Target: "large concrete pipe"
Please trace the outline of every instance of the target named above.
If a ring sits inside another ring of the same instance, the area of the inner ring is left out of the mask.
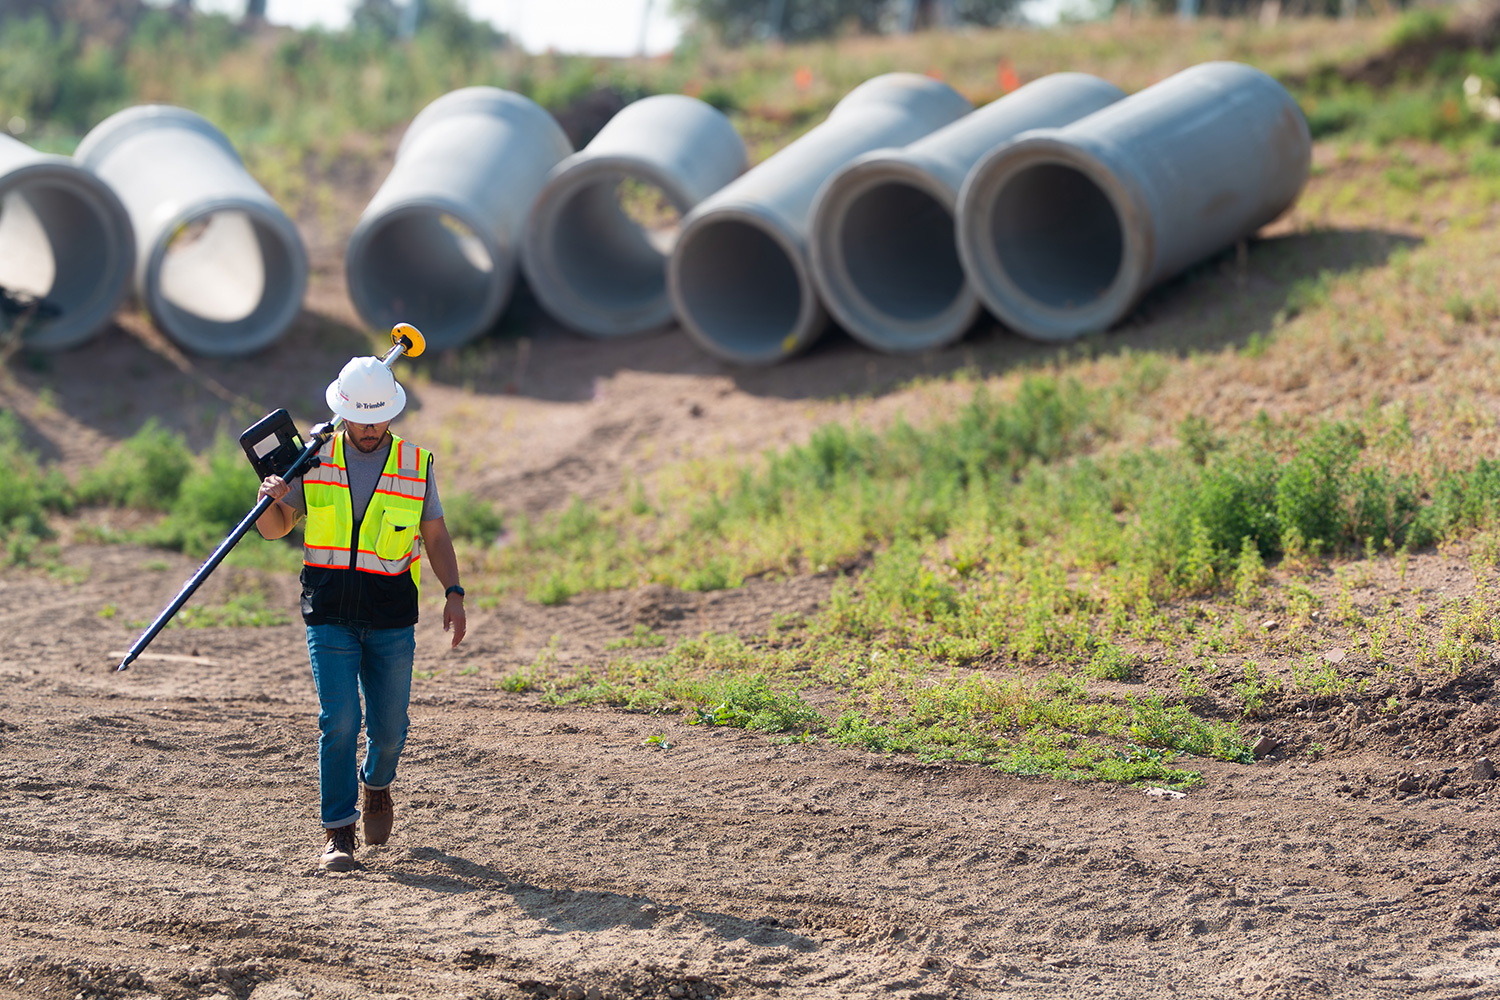
[[[865,82],[844,98],[823,123],[699,205],[685,220],[668,268],[669,286],[677,314],[690,334],[710,353],[737,364],[768,364],[790,357],[805,348],[823,331],[827,318],[814,287],[807,257],[807,234],[810,210],[816,193],[829,176],[855,157],[875,149],[906,145],[962,117],[971,107],[968,101],[946,84],[915,74],[887,74]]]
[[[1300,107],[1280,84],[1255,68],[1216,61],[1195,66],[1066,127],[1027,133],[979,162],[966,180],[959,199],[959,247],[965,270],[985,304],[1011,328],[1040,340],[1060,340],[1107,328],[1125,315],[1149,287],[1272,222],[1296,200],[1310,172],[1311,136]]]
[[[973,165],[1001,144],[1029,129],[1067,125],[1123,98],[1125,92],[1101,79],[1081,73],[1061,73],[1041,78],[902,149],[879,150],[860,157],[831,177],[820,191],[813,207],[810,250],[813,275],[825,305],[841,325],[865,345],[885,352],[904,353],[936,348],[959,339],[976,319],[980,301],[966,281],[957,250],[955,211],[960,188]]]
[[[747,165],[744,143],[725,115],[701,101],[681,95],[660,95],[639,100],[620,111],[583,150],[567,158],[553,170],[532,212],[521,258],[528,284],[544,307],[560,321],[586,334],[603,337],[626,335],[666,325],[674,316],[666,285],[666,264],[679,220],[701,201],[740,175]],[[622,198],[647,202],[633,206],[637,219],[622,204]],[[668,206],[651,205],[658,195]]]
[[[308,277],[307,256],[297,228],[267,192],[251,176],[228,138],[208,120],[190,111],[172,106],[138,106],[115,114],[94,128],[78,147],[74,158],[114,188],[130,214],[136,237],[136,293],[159,327],[174,341],[202,355],[223,357],[250,354],[279,338],[299,313]]]
[[[408,321],[423,331],[429,348],[451,348],[467,342],[493,326],[508,302],[514,286],[519,248],[529,213],[552,168],[573,150],[556,120],[536,103],[520,95],[490,87],[470,87],[451,92],[428,105],[412,122],[400,144],[392,171],[364,212],[351,237],[345,258],[350,297],[364,320],[377,329]]]
[[[102,329],[127,292],[134,262],[134,248],[130,218],[120,200],[106,184],[65,157],[40,153],[8,136],[0,135],[0,297],[0,332],[19,335],[25,346],[57,351],[80,344]]]

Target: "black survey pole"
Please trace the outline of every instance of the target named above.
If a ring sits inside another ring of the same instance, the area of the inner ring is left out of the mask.
[[[125,670],[142,652],[251,528],[257,520],[275,501],[270,496],[263,496],[250,511],[183,586],[175,598],[158,616],[130,648],[117,668],[117,672]],[[300,477],[308,470],[320,449],[341,425],[341,420],[319,425],[310,432],[310,442],[283,478],[290,481]]]
[[[184,585],[174,600],[159,615],[130,648],[117,668],[117,672],[127,669],[249,530],[274,501],[268,496],[262,498]],[[317,464],[317,453],[342,427],[343,419],[336,417],[330,421],[314,426],[309,433],[310,442],[281,478],[289,481],[298,478]],[[380,361],[388,370],[400,356],[417,357],[425,350],[425,340],[418,330],[408,324],[399,323],[391,331],[393,346]]]

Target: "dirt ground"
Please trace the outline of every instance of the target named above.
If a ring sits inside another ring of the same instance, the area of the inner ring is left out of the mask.
[[[1197,760],[1205,784],[1185,795],[1021,779],[959,764],[924,764],[816,744],[777,746],[762,735],[684,725],[675,718],[553,706],[495,685],[558,637],[560,655],[585,659],[642,623],[667,636],[765,629],[775,613],[815,610],[833,582],[825,575],[701,595],[658,589],[580,597],[552,609],[513,601],[471,611],[469,640],[450,652],[431,595],[420,630],[412,731],[396,786],[397,827],[389,845],[362,849],[354,873],[317,872],[316,707],[300,626],[168,630],[126,674],[111,670],[137,629],[168,601],[196,563],[153,550],[62,539],[63,573],[11,572],[0,578],[0,996],[36,998],[633,997],[1475,997],[1500,995],[1500,833],[1490,759],[1500,760],[1500,722],[1487,669],[1404,694],[1406,729],[1372,720],[1355,704],[1282,705],[1264,727],[1286,748],[1245,766]],[[681,457],[749,453],[799,439],[822,420],[932,415],[970,391],[912,379],[967,369],[996,375],[1058,356],[984,324],[958,347],[912,359],[877,358],[836,333],[794,363],[744,372],[713,362],[676,331],[599,344],[563,332],[523,302],[492,342],[406,368],[412,403],[401,430],[438,451],[444,482],[525,512],[619,491],[621,483]],[[255,359],[211,363],[180,356],[133,312],[85,349],[53,357],[16,356],[0,374],[0,399],[49,457],[75,469],[152,417],[202,443],[284,404],[305,424],[321,416],[320,391],[350,354],[370,351],[341,287],[339,239],[307,223],[316,271],[307,311],[284,341]],[[1305,258],[1339,270],[1375,265],[1410,234],[1333,227],[1261,241],[1168,287],[1093,349],[1176,354],[1240,343],[1269,328]],[[1417,555],[1408,575],[1452,596],[1475,586],[1461,553]],[[1252,386],[1226,386],[1214,405],[1247,417],[1267,402]],[[223,570],[198,599],[221,602],[238,581]],[[292,611],[296,584],[289,573],[270,601]],[[1318,380],[1285,405],[1319,408]],[[1298,750],[1314,739],[1330,749],[1318,759]]]
[[[647,996],[1146,997],[1479,997],[1499,994],[1495,782],[1474,774],[1476,756],[1500,757],[1488,677],[1473,675],[1411,697],[1405,716],[1431,717],[1427,746],[1335,706],[1285,712],[1270,728],[1288,745],[1315,736],[1330,754],[1275,753],[1247,766],[1199,761],[1206,783],[1185,795],[1019,779],[964,765],[918,763],[821,745],[774,746],[764,735],[683,725],[677,718],[555,707],[494,683],[559,634],[564,656],[589,656],[640,621],[668,635],[767,626],[771,613],[814,608],[829,586],[821,577],[697,596],[664,590],[586,597],[552,610],[517,602],[474,613],[469,641],[450,652],[431,607],[420,630],[412,731],[396,787],[399,823],[389,845],[362,848],[354,873],[318,873],[315,700],[299,626],[168,630],[126,674],[112,671],[138,620],[164,605],[193,564],[134,547],[68,546],[65,562],[91,569],[82,583],[27,573],[0,583],[0,995],[24,997],[618,997]],[[1461,562],[1433,553],[1414,559],[1411,576],[1468,585]],[[222,599],[234,580],[214,577],[204,600]],[[276,601],[295,598],[290,578]]]

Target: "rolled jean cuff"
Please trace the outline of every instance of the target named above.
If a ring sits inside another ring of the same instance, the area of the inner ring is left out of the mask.
[[[332,823],[325,823],[323,827],[327,830],[332,830],[354,825],[358,820],[360,815],[357,810],[354,815],[346,820]]]
[[[366,790],[371,791],[382,791],[387,790],[392,787],[393,782],[380,786],[373,785],[362,781],[361,783]]]

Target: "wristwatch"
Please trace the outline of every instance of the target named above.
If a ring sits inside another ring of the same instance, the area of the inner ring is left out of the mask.
[[[445,598],[456,593],[459,597],[465,597],[465,591],[462,586],[455,584],[447,588],[445,592]]]

